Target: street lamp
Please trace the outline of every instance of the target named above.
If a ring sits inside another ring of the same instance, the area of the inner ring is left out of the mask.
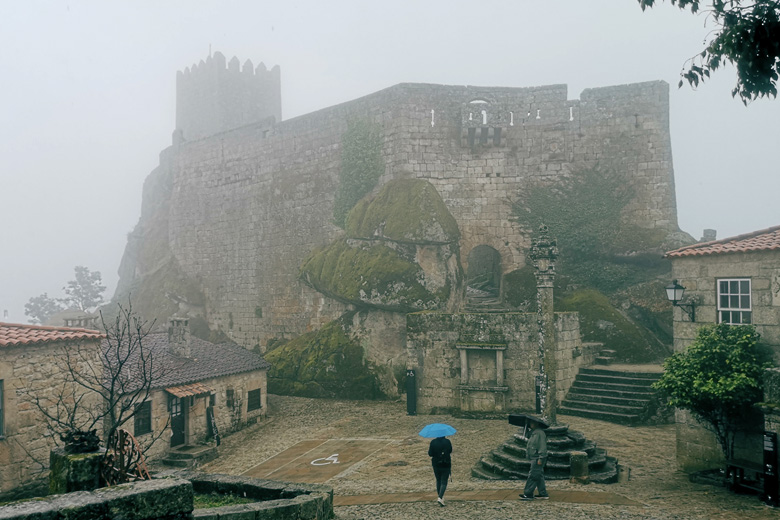
[[[668,300],[672,302],[673,306],[679,307],[688,315],[691,322],[695,322],[695,301],[691,300],[691,303],[681,303],[685,289],[683,286],[679,285],[677,280],[673,280],[671,285],[665,287]]]

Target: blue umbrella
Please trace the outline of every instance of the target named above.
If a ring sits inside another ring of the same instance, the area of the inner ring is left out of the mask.
[[[456,433],[456,429],[449,425],[440,423],[434,423],[426,426],[419,432],[419,435],[425,438],[434,438],[447,436],[452,435]]]

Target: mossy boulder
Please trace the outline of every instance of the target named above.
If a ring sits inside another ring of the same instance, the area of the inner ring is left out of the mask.
[[[307,333],[267,353],[265,357],[271,364],[268,376],[268,392],[276,394],[315,397],[357,399],[375,399],[384,397],[376,377],[365,364],[362,346],[350,338],[347,332],[348,319],[340,319],[329,323],[317,331]]]
[[[595,289],[579,289],[556,301],[556,311],[575,311],[579,313],[581,334],[584,341],[599,342],[603,343],[605,349],[615,350],[617,359],[623,361],[629,361],[637,363],[658,362],[666,353],[663,346],[649,333],[610,304],[609,298]]]
[[[422,282],[425,276],[422,268],[417,264],[405,258],[394,249],[380,243],[342,239],[310,255],[304,263],[301,270],[301,277],[303,281],[320,292],[340,301],[360,306],[369,306],[392,311],[405,312],[438,308],[449,298],[449,288],[445,286],[434,292],[429,291]]]
[[[396,242],[418,244],[450,244],[458,242],[460,235],[456,220],[451,215],[435,187],[427,181],[415,179],[398,179],[386,183],[374,197],[367,197],[358,202],[347,216],[346,225],[347,235],[352,238],[379,238]]]

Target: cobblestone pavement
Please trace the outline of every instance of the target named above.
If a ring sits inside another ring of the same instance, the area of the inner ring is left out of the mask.
[[[385,449],[373,454],[327,481],[337,495],[357,495],[432,491],[430,502],[335,507],[337,520],[463,519],[500,520],[530,516],[537,520],[554,519],[676,519],[738,520],[780,519],[780,511],[767,507],[755,496],[734,494],[718,487],[690,483],[686,475],[675,470],[674,456],[675,442],[674,425],[628,427],[570,416],[559,416],[559,421],[584,434],[630,469],[630,481],[608,485],[577,485],[564,481],[548,481],[548,489],[613,492],[639,502],[643,506],[628,506],[540,501],[527,503],[518,501],[450,501],[444,509],[433,501],[434,480],[427,454],[427,441],[416,434],[428,422],[447,422],[459,431],[453,438],[453,479],[447,490],[476,490],[521,488],[523,481],[484,481],[470,477],[470,469],[480,456],[507,440],[515,430],[506,420],[479,420],[456,418],[447,415],[427,416],[407,416],[404,402],[345,401],[298,398],[269,395],[269,418],[223,440],[219,458],[200,469],[216,473],[240,474],[305,439],[349,438],[386,439],[394,441]]]

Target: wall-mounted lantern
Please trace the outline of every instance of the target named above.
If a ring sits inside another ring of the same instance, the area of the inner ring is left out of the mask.
[[[665,287],[668,300],[672,302],[673,306],[680,307],[688,316],[691,322],[695,322],[695,301],[691,300],[690,303],[681,303],[685,289],[683,286],[679,285],[677,280],[673,280],[671,285]]]

